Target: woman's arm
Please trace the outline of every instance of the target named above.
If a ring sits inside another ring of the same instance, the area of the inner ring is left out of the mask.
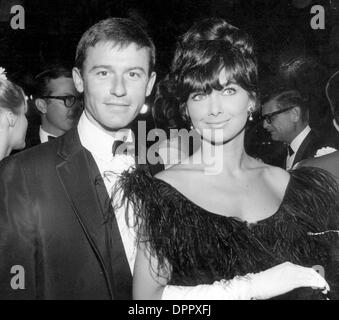
[[[267,299],[281,295],[300,287],[311,287],[323,289],[327,291],[329,287],[325,279],[320,276],[315,270],[286,262],[259,273],[251,274],[241,277],[236,277],[231,280],[225,280],[217,281],[210,285],[186,286],[177,286],[167,285],[169,276],[166,272],[158,272],[158,263],[156,258],[150,256],[149,251],[145,245],[140,245],[138,251],[134,270],[133,289],[133,297],[137,300],[209,300],[236,300]]]
[[[133,281],[133,298],[136,300],[160,300],[162,297],[163,291],[167,284],[169,276],[166,272],[162,271],[162,274],[158,274],[158,262],[156,258],[150,255],[150,253],[145,244],[139,244],[138,250],[135,263]]]

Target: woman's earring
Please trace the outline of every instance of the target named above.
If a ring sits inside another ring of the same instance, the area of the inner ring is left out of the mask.
[[[253,121],[253,115],[251,111],[250,112],[249,117],[249,121]]]
[[[248,117],[249,121],[253,121],[253,114],[254,110],[253,106],[250,106],[248,110],[249,114],[249,119]]]

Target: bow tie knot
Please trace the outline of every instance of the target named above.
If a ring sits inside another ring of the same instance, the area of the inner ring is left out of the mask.
[[[112,147],[112,152],[113,156],[115,156],[119,154],[126,154],[127,152],[126,145],[124,141],[120,140],[115,140]]]
[[[292,149],[290,145],[288,147],[288,154],[290,158],[294,153],[294,150]]]
[[[132,153],[133,155],[134,151],[134,144],[129,142],[127,142],[120,140],[115,140],[112,147],[112,152],[113,156],[120,155],[127,155]]]

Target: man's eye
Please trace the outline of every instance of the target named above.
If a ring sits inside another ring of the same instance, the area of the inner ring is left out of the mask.
[[[228,88],[224,88],[222,92],[223,95],[232,95],[236,93],[236,89],[231,87],[226,87]]]
[[[191,99],[194,101],[200,101],[205,99],[207,95],[204,93],[194,93],[196,94],[192,94]]]
[[[130,78],[139,78],[140,76],[140,74],[136,72],[132,71],[131,70],[128,74]]]
[[[103,77],[107,76],[108,74],[108,72],[106,71],[101,71],[97,72],[97,75]]]

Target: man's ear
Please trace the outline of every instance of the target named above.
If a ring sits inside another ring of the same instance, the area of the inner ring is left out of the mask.
[[[291,109],[291,118],[293,122],[298,122],[301,118],[301,109],[299,107],[295,107]]]
[[[81,72],[78,68],[74,67],[72,70],[72,74],[74,83],[76,89],[79,93],[83,93],[84,89],[83,79],[81,73]]]
[[[152,72],[150,78],[149,78],[146,90],[146,97],[147,97],[151,94],[153,87],[155,83],[156,77],[156,73],[154,72]]]
[[[47,104],[45,100],[40,98],[36,98],[38,99],[35,99],[35,105],[38,110],[43,114],[46,114],[47,112]]]
[[[14,127],[17,119],[17,116],[11,111],[6,111],[6,115],[7,119],[8,122],[10,127]]]

